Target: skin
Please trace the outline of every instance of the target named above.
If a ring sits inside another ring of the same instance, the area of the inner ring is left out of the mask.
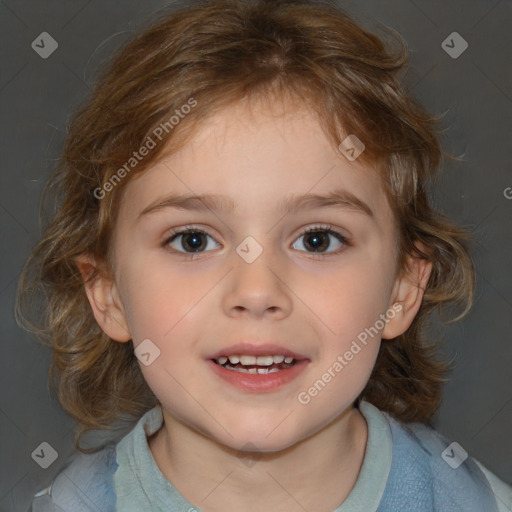
[[[123,194],[113,242],[114,276],[105,275],[85,286],[97,322],[112,339],[121,342],[151,340],[160,350],[160,356],[149,366],[140,365],[145,378],[163,406],[164,426],[148,441],[151,451],[164,476],[197,508],[209,512],[224,510],[332,511],[344,501],[357,480],[367,441],[367,424],[353,403],[365,386],[375,363],[381,339],[392,339],[407,330],[419,308],[432,265],[424,260],[411,259],[409,273],[396,275],[396,224],[376,170],[357,160],[350,162],[330,143],[313,114],[297,105],[275,103],[273,108],[256,100],[227,107],[206,121],[182,151],[169,156],[129,182]],[[218,378],[207,366],[208,356],[242,340],[256,345],[271,341],[308,357],[307,368],[293,381],[272,393],[254,393],[238,390]],[[403,308],[306,406],[296,398],[324,374],[364,329],[370,327],[395,303]],[[324,194],[337,189],[347,190],[370,206],[373,216],[349,207],[304,208],[284,215],[278,210],[283,198],[311,193]],[[140,216],[141,212],[171,193],[192,194],[224,194],[236,204],[233,212],[160,208]],[[173,228],[192,226],[206,231],[211,237],[200,237],[208,249],[199,253],[186,253],[181,236],[165,246]],[[323,233],[330,244],[325,253],[313,251],[302,231],[320,226],[341,233],[349,242],[348,246]],[[253,263],[246,263],[234,250],[248,235],[254,238],[264,251]],[[102,264],[86,254],[77,261],[84,276]],[[254,446],[252,455],[243,451],[249,441]],[[253,465],[241,463],[251,456],[257,456]]]

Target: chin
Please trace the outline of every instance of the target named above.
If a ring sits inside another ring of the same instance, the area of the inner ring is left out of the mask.
[[[302,439],[293,437],[281,438],[276,438],[271,441],[263,436],[258,437],[255,436],[251,437],[242,437],[229,440],[229,443],[225,444],[226,447],[236,452],[241,456],[245,454],[252,454],[256,455],[261,454],[277,454],[285,451],[298,443]]]
[[[294,426],[290,425],[286,429],[282,418],[278,419],[280,420],[269,424],[260,425],[250,424],[245,425],[237,424],[235,428],[229,429],[231,436],[223,432],[221,436],[214,440],[235,451],[266,453],[275,453],[283,451],[302,441],[308,435],[303,432],[298,432]]]

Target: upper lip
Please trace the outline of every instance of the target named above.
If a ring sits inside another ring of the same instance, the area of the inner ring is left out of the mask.
[[[232,355],[248,355],[257,356],[280,355],[287,357],[293,357],[296,361],[308,359],[307,357],[301,354],[295,352],[273,343],[255,344],[244,342],[242,343],[235,344],[220,350],[209,356],[209,359],[217,359],[222,356],[228,357]]]

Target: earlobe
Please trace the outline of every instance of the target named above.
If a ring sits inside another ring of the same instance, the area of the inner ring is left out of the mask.
[[[392,339],[404,333],[412,323],[421,306],[425,290],[427,286],[432,270],[432,262],[428,260],[410,255],[408,259],[406,268],[401,276],[397,277],[391,298],[392,309],[394,310],[395,314],[386,325],[382,333],[382,339]],[[425,252],[423,244],[417,244],[422,251]]]
[[[112,277],[106,275],[105,271],[91,255],[82,255],[76,258],[75,263],[83,278],[85,291],[95,318],[102,330],[112,339],[121,342],[131,341],[131,337],[126,320],[123,306],[117,291],[116,285]]]

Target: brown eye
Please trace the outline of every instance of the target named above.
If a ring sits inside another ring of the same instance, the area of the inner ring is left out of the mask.
[[[173,234],[164,244],[171,247],[178,252],[191,253],[205,252],[205,250],[211,250],[218,247],[218,244],[208,234],[203,231],[195,229],[189,229]],[[212,243],[208,240],[211,239]]]
[[[345,245],[348,245],[347,241],[341,234],[329,229],[321,228],[323,229],[315,228],[307,231],[301,235],[293,245],[293,248],[301,251],[317,253],[331,252],[335,252]],[[304,248],[303,250],[300,246]]]

